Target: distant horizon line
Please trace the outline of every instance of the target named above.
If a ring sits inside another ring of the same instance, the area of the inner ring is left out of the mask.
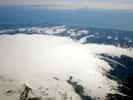
[[[106,8],[102,7],[104,8],[100,7],[81,7],[77,8],[79,7],[70,8],[61,6],[53,5],[39,5],[35,4],[31,5],[30,4],[24,5],[19,4],[21,5],[16,4],[18,5],[7,5],[9,4],[5,5],[1,5],[0,3],[0,7],[30,7],[39,8],[43,8],[51,10],[96,10],[100,11],[104,10],[107,11],[105,10],[110,11],[120,11],[133,12],[133,7],[132,9],[124,8]]]

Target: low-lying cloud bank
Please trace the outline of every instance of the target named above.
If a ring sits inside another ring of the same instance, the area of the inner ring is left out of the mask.
[[[63,81],[68,80],[70,76],[74,76],[76,82],[77,80],[81,85],[87,89],[84,91],[86,95],[90,96],[93,98],[98,98],[102,100],[106,97],[107,93],[117,93],[118,84],[117,82],[110,79],[105,76],[106,72],[107,72],[112,69],[110,65],[105,61],[99,58],[100,57],[96,54],[107,54],[113,56],[127,55],[128,56],[133,57],[133,52],[126,49],[120,48],[113,46],[102,45],[94,44],[88,44],[84,45],[77,42],[75,42],[69,38],[64,37],[60,37],[48,35],[27,35],[21,34],[17,35],[0,35],[0,72],[2,76],[10,78],[15,80],[19,83],[23,83],[25,82],[30,83],[31,86],[37,84],[38,84],[38,87],[43,85],[43,82],[50,78],[52,77],[56,77]],[[44,84],[52,88],[51,82],[50,83],[46,83]],[[6,95],[4,96],[0,96],[0,99],[7,98]],[[3,84],[2,86],[7,89],[7,85]],[[67,86],[63,88],[71,88]],[[56,89],[53,85],[53,87],[56,92]],[[56,94],[51,94],[54,95],[56,98]],[[64,85],[64,83],[63,83],[59,85]],[[80,100],[79,96],[77,98]],[[0,91],[4,88],[0,88],[1,89]],[[76,100],[78,99],[74,99],[72,100]],[[75,94],[72,95],[75,96]],[[17,99],[17,94],[16,97]]]
[[[34,6],[38,5],[43,7],[55,9],[55,8],[58,9],[78,9],[87,8],[85,9],[92,8],[98,8],[107,9],[124,10],[122,9],[127,10],[133,10],[133,6],[132,8],[133,2],[130,0],[116,0],[118,1],[112,0],[107,0],[109,1],[103,0],[102,1],[96,0],[71,0],[72,1],[66,0],[53,0],[55,1],[49,0],[42,0],[44,1],[40,0],[18,0],[20,1],[16,0],[9,0],[11,1],[5,0],[1,0],[0,3],[0,5],[29,5],[27,6],[36,5]]]

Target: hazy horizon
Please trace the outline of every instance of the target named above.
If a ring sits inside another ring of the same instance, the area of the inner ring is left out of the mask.
[[[92,8],[87,9],[85,8],[72,10],[70,9],[50,9],[46,6],[24,6],[20,5],[22,6],[16,5],[17,6],[9,5],[2,5],[4,6],[0,6],[0,23],[1,25],[5,24],[18,25],[24,24],[29,25],[46,25],[50,24],[55,25],[71,25],[91,27],[102,28],[115,29],[124,30],[133,31],[133,11],[131,10],[118,10],[100,9],[90,9]]]
[[[38,5],[47,6],[48,8],[52,8],[56,9],[54,8],[67,9],[73,9],[88,8],[96,8],[100,9],[98,8],[108,9],[112,9],[127,10],[133,10],[133,1],[131,0],[107,0],[109,1],[105,0],[92,0],[94,1],[90,0],[70,0],[72,1],[66,0],[53,0],[55,1],[51,0],[0,0],[0,5]]]

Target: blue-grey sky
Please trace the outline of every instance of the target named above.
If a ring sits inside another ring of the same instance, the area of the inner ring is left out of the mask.
[[[87,8],[95,8],[110,9],[126,10],[133,10],[133,0],[0,0],[0,5],[38,5],[45,6],[49,8],[53,8],[68,9],[72,9]]]

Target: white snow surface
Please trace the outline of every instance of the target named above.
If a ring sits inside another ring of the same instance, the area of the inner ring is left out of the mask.
[[[28,83],[33,88],[34,94],[38,96],[38,95],[47,100],[46,98],[51,98],[53,100],[70,100],[71,97],[74,100],[81,100],[78,94],[75,93],[73,89],[66,81],[71,76],[73,76],[75,80],[79,82],[85,89],[85,94],[94,98],[98,98],[101,100],[105,99],[107,93],[117,93],[118,83],[115,81],[108,79],[105,75],[105,69],[107,72],[111,70],[111,66],[105,61],[100,59],[97,55],[103,53],[108,54],[114,56],[119,56],[123,54],[128,56],[133,57],[133,51],[128,49],[121,48],[113,46],[94,44],[86,44],[84,45],[78,42],[76,42],[66,37],[60,37],[48,35],[30,35],[21,34],[17,35],[0,35],[0,76],[1,74],[0,81],[0,100],[18,100],[20,93],[22,90],[23,83]],[[14,91],[13,94],[8,95],[4,92],[10,89]],[[42,94],[46,87],[49,95]],[[54,80],[53,77],[56,77],[60,80]],[[67,98],[63,98],[67,96]]]

